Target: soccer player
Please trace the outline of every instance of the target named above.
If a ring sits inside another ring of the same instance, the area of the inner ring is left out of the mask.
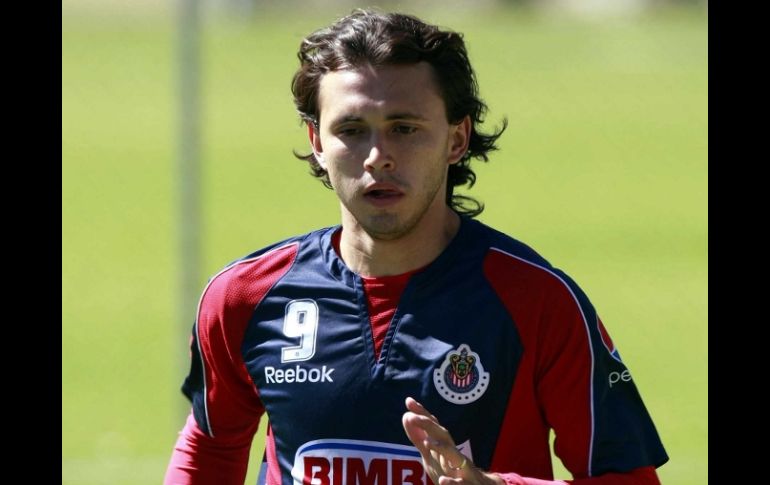
[[[528,246],[473,219],[483,208],[475,200],[454,194],[454,188],[475,181],[471,159],[486,160],[502,130],[487,135],[478,130],[485,111],[461,35],[401,14],[358,11],[303,39],[292,87],[297,108],[307,127],[311,151],[305,158],[315,174],[340,200],[341,224],[283,241],[233,262],[211,278],[202,294],[192,337],[192,366],[182,388],[193,408],[174,450],[165,478],[165,484],[243,484],[251,443],[261,417],[270,420],[259,483],[339,485],[372,484],[554,484],[551,459],[548,432],[555,432],[555,452],[580,485],[659,484],[655,469],[669,460],[632,379],[591,303],[575,282]]]

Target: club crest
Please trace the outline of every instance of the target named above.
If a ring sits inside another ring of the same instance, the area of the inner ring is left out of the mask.
[[[449,352],[439,369],[434,370],[433,382],[438,392],[446,400],[455,404],[467,404],[475,401],[483,395],[489,384],[489,373],[484,371],[479,356],[466,344],[461,344],[457,349]]]

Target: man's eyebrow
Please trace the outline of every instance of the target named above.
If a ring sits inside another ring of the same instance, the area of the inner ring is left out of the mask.
[[[387,121],[399,120],[416,121],[428,121],[427,119],[417,114],[408,112],[398,112],[386,116]],[[336,125],[353,122],[360,122],[364,120],[363,117],[355,115],[345,115],[331,121],[331,125]]]
[[[334,125],[351,122],[359,122],[363,120],[363,118],[359,116],[351,115],[346,115],[340,117],[336,119],[333,119],[331,124]]]

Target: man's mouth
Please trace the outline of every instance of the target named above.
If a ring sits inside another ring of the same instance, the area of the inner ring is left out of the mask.
[[[364,197],[371,202],[380,205],[387,205],[391,203],[394,203],[402,198],[405,194],[399,188],[394,185],[386,183],[376,183],[378,184],[373,184],[366,189],[364,193]]]
[[[401,192],[395,190],[381,189],[377,189],[366,192],[365,196],[377,199],[381,199],[399,196],[401,195]]]

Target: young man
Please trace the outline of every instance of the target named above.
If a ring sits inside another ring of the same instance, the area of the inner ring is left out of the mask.
[[[194,406],[179,438],[166,475],[165,484],[243,484],[251,442],[260,418],[266,414],[270,421],[260,484],[545,484],[553,482],[548,436],[555,431],[555,451],[580,485],[658,484],[655,469],[668,459],[651,420],[624,365],[590,302],[577,285],[527,246],[472,219],[482,208],[474,200],[452,194],[454,187],[476,180],[469,164],[472,157],[485,160],[500,132],[486,136],[477,130],[485,112],[461,36],[404,15],[358,11],[303,40],[292,88],[299,112],[307,125],[312,153],[303,158],[339,199],[343,223],[264,248],[230,265],[212,278],[203,293],[193,334],[191,371],[182,389]]]

